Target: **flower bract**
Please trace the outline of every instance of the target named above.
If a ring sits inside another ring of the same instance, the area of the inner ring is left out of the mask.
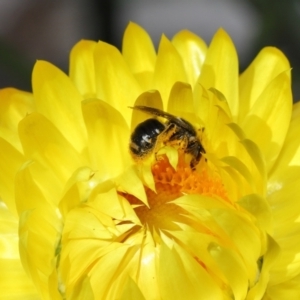
[[[136,24],[130,23],[125,32],[121,52],[108,43],[83,40],[75,45],[70,54],[70,70],[68,76],[49,62],[37,61],[32,72],[32,93],[10,88],[0,90],[0,197],[0,275],[1,299],[235,299],[296,299],[300,297],[300,206],[299,202],[300,154],[300,106],[292,102],[290,65],[284,54],[274,47],[263,48],[243,74],[239,75],[237,54],[232,41],[223,29],[218,30],[208,47],[201,38],[186,30],[179,32],[170,40],[163,35],[156,52],[148,33]],[[155,143],[155,151],[133,157],[128,149],[133,132],[145,143]],[[130,107],[136,106],[152,107],[188,122],[196,132],[187,134],[185,127],[161,115],[156,116]],[[142,132],[135,132],[135,127],[150,118],[159,120],[149,124],[161,124],[163,134],[158,134],[155,126]],[[193,140],[204,148],[194,168],[190,163],[198,152],[189,151]],[[157,133],[156,139],[148,137]]]

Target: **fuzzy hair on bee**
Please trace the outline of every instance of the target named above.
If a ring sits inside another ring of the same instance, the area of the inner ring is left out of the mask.
[[[204,148],[197,134],[197,131],[189,122],[182,118],[173,115],[159,109],[146,106],[135,106],[129,108],[141,111],[153,116],[166,119],[166,121],[162,122],[155,118],[148,119],[138,124],[131,135],[129,150],[134,160],[143,160],[154,152],[157,148],[158,143],[162,143],[165,145],[178,147],[186,153],[190,154],[192,157],[190,164],[191,169],[195,169],[201,158],[202,154],[206,153]]]

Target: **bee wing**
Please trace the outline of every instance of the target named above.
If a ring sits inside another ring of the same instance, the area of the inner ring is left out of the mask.
[[[193,126],[183,119],[175,116],[159,109],[146,106],[136,106],[132,107],[128,107],[130,108],[139,110],[149,114],[157,116],[162,117],[168,120],[182,128],[185,128],[186,130],[190,130],[194,127],[191,127]]]

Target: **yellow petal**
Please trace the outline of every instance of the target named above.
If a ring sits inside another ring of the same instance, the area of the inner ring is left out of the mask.
[[[32,94],[15,89],[11,88],[8,88],[0,90],[0,113],[1,127],[0,136],[14,146],[17,150],[21,152],[22,148],[19,140],[17,134],[17,130],[19,121],[34,110],[34,105],[33,98]]]
[[[131,116],[131,110],[129,110],[127,106],[131,106],[142,91],[141,88],[134,77],[120,52],[114,47],[103,42],[99,42],[96,47],[95,52],[95,74],[97,98],[106,102],[122,113],[128,125],[130,124]]]
[[[269,172],[273,165],[282,147],[288,129],[292,111],[292,98],[289,75],[285,72],[283,72],[274,79],[266,88],[262,93],[243,122],[242,126],[248,137],[254,141],[259,147],[266,159],[267,169]]]
[[[130,165],[131,161],[128,150],[129,136],[129,128],[120,112],[105,102],[100,100],[90,100],[83,103],[83,113],[87,128],[89,139],[89,151],[92,168],[101,174],[103,181],[108,178],[112,178],[117,176]],[[126,106],[126,111],[132,112]]]
[[[1,169],[0,176],[0,192],[2,200],[5,202],[11,212],[16,213],[16,206],[14,197],[15,193],[15,181],[14,183],[16,173],[25,161],[24,156],[19,152],[10,144],[1,138],[0,139],[0,171]]]
[[[263,183],[265,184],[266,180],[266,170],[265,161],[262,155],[262,154],[257,146],[253,141],[248,139],[245,139],[241,141],[242,144],[245,148],[251,157],[264,181]]]
[[[3,300],[17,300],[21,299],[28,300],[37,300],[41,298],[37,293],[35,288],[25,272],[19,259],[0,259],[0,266],[1,270],[0,275],[0,286],[1,290],[0,299]]]
[[[258,195],[254,194],[250,195],[247,195],[239,200],[238,203],[240,205],[248,211],[252,213],[252,215],[254,215],[258,222],[261,227],[265,229],[268,233],[272,233],[272,225],[273,218],[270,206],[268,202],[263,198]]]
[[[238,268],[242,268],[246,272],[247,282],[253,283],[255,280],[257,272],[257,265],[256,263],[260,256],[264,254],[266,240],[260,231],[253,222],[253,217],[246,213],[239,210],[234,210],[233,207],[224,201],[220,201],[218,198],[206,197],[198,195],[188,195],[180,198],[175,201],[174,202],[187,210],[187,211],[195,216],[206,230],[203,231],[207,236],[210,232],[210,241],[220,245],[222,247],[231,248],[233,251],[231,255],[236,256],[239,252],[242,259],[235,258],[236,262],[240,261]],[[212,245],[211,248],[212,254],[221,255],[226,253],[217,245]]]
[[[300,146],[299,148],[300,140],[299,130],[300,120],[300,102],[293,105],[292,117],[285,141],[285,142],[277,160],[270,174],[268,185],[270,193],[274,190],[280,189],[281,187],[290,182],[299,178],[300,174]]]
[[[18,211],[19,215],[25,210],[34,209],[48,202],[57,205],[60,199],[64,187],[64,183],[51,171],[47,165],[42,165],[37,162],[27,161],[22,167],[19,171],[16,176],[15,191],[16,204]]]
[[[267,300],[271,300],[292,299],[300,299],[300,275],[299,275],[289,281],[280,284],[268,287],[265,298],[262,299]]]
[[[274,78],[275,78],[281,73],[290,69],[290,66],[288,61],[281,51],[276,48],[272,47],[267,47],[262,49],[254,60],[244,73],[240,76],[239,81],[240,90],[239,91],[240,105],[239,118],[239,122],[243,122],[243,121],[247,114],[251,111],[253,106],[258,100],[261,94],[266,88]]]
[[[216,93],[212,91],[208,91],[204,89],[198,84],[194,92],[194,99],[201,99],[195,101],[195,112],[199,118],[199,119],[203,121],[202,125],[204,129],[204,138],[203,143],[207,153],[211,152],[220,157],[222,157],[229,154],[232,155],[237,153],[238,144],[236,143],[237,139],[236,135],[231,131],[227,125],[232,122],[230,115],[228,115],[227,110],[229,109],[227,101],[219,97],[220,93]],[[239,150],[239,156],[241,153],[239,148]]]
[[[81,94],[85,98],[95,98],[96,96],[95,68],[94,65],[94,51],[97,43],[93,41],[82,40],[75,45],[72,49],[70,56],[70,78]]]
[[[156,56],[154,47],[151,39],[148,33],[141,27],[135,23],[130,22],[125,31],[123,39],[122,53],[126,62],[127,62],[130,68],[133,73],[139,73],[147,71],[154,71],[155,63]]]
[[[91,284],[93,288],[95,299],[101,299],[105,300],[114,299],[118,299],[128,278],[128,275],[135,276],[139,251],[136,246],[130,247],[127,245],[120,246],[116,249],[108,253],[104,256],[99,261],[90,271],[91,280]],[[133,274],[131,270],[134,268],[135,272]],[[115,282],[112,286],[111,282]],[[99,281],[101,283],[99,286]]]
[[[61,132],[68,141],[73,145],[75,149],[81,152],[86,145],[86,135],[85,128],[81,111],[81,104],[82,98],[78,91],[74,86],[71,81],[64,73],[54,66],[47,62],[43,61],[38,61],[35,65],[33,70],[32,79],[33,90],[37,111],[41,113],[49,119]]]
[[[60,201],[59,206],[60,211],[65,218],[67,214],[72,208],[77,206],[81,203],[87,200],[91,191],[99,182],[96,175],[94,171],[87,167],[83,167],[76,170],[66,184],[64,188],[64,195]]]
[[[137,165],[136,167],[137,173],[139,173],[141,177],[143,184],[147,187],[154,191],[156,191],[155,184],[151,168],[151,162],[147,162],[146,164]]]
[[[250,186],[253,192],[257,192],[256,185],[256,183],[254,179],[248,169],[246,165],[241,160],[234,156],[226,156],[228,157],[223,157],[221,160],[230,166],[235,170],[241,174]]]
[[[156,56],[155,50],[151,39],[147,32],[143,28],[136,24],[132,22],[130,22],[125,31],[123,39],[122,53],[125,61],[126,61],[131,71],[136,77],[138,81],[144,90],[150,89],[155,66]]]
[[[94,300],[94,294],[91,286],[90,279],[88,276],[87,277],[83,277],[85,278],[79,282],[78,283],[74,288],[74,289],[71,294],[70,299],[75,300],[85,299]]]
[[[118,196],[117,192],[114,188],[106,192],[99,193],[95,198],[91,206],[104,213],[109,216],[113,219],[122,220],[124,219],[129,220],[136,224],[140,224],[139,220],[136,216],[132,208],[124,198]]]
[[[77,285],[88,276],[90,277],[91,266],[96,266],[102,258],[111,253],[112,255],[120,248],[126,248],[124,247],[120,247],[119,243],[113,242],[121,233],[116,228],[112,219],[94,207],[92,202],[90,205],[73,209],[69,212],[65,221],[64,232],[63,231],[61,256],[59,268],[61,273],[62,279],[66,287],[66,296],[73,292]],[[99,289],[97,285],[90,281],[91,288],[95,290]],[[106,289],[106,286],[100,284],[100,290],[102,289]],[[110,260],[111,267],[114,267],[113,262],[116,260]],[[116,267],[119,265],[116,262]]]
[[[131,167],[116,178],[116,183],[118,187],[118,190],[121,191],[128,193],[135,196],[137,198],[143,202],[147,205],[148,205],[148,200],[145,191],[145,189],[136,171],[133,167]]]
[[[160,93],[162,97],[164,110],[166,109],[170,92],[175,82],[179,81],[183,82],[187,82],[187,79],[182,59],[177,51],[170,41],[163,35],[160,42],[159,47],[155,68],[155,71],[153,81],[153,88],[157,89]]]
[[[177,33],[172,39],[172,43],[175,47],[183,59],[183,61],[188,82],[193,88],[201,72],[201,70],[207,51],[207,47],[204,41],[199,37],[188,30],[184,30]]]
[[[230,118],[226,112],[227,110],[226,103],[221,102],[213,93],[214,97],[204,97],[202,98],[209,116],[207,119],[208,125],[204,131],[202,142],[206,150],[206,156],[208,160],[226,172],[222,174],[223,181],[226,186],[228,191],[231,195],[232,199],[236,199],[249,193],[257,192],[262,195],[265,195],[266,174],[264,165],[264,158],[256,145],[248,139],[245,139],[245,134],[241,128],[236,124],[231,122]],[[222,163],[225,162],[232,167],[228,168]],[[253,179],[261,178],[261,180],[255,180]],[[209,117],[215,121],[211,121]]]
[[[40,182],[36,182],[34,179],[36,178],[31,174],[31,167],[35,164],[31,163],[28,163],[23,165],[21,169],[16,176],[16,204],[18,211],[19,215],[25,211],[35,209],[44,205],[47,205],[47,201],[57,204],[58,199],[52,198],[48,196],[49,192],[44,194],[43,191],[39,187]],[[52,181],[48,179],[49,187],[53,189],[57,188],[57,186],[51,185]],[[57,192],[51,192],[56,196],[57,196]],[[46,181],[48,178],[46,176]]]
[[[209,47],[201,73],[199,80],[199,83],[207,89],[212,87],[220,91],[225,97],[228,102],[232,116],[236,119],[238,115],[239,106],[238,95],[238,61],[236,51],[231,39],[224,30],[220,29],[215,35]]]
[[[1,230],[0,239],[0,259],[10,259],[15,260],[19,259],[18,242],[18,219],[12,214],[4,203],[0,200],[0,221],[1,219],[0,226]]]
[[[173,147],[169,146],[165,146],[158,150],[157,155],[163,155],[165,154],[168,158],[170,165],[175,169],[177,168],[179,155],[178,152],[178,150]]]
[[[37,159],[43,164],[47,164],[51,170],[53,170],[57,177],[60,178],[64,183],[69,178],[74,171],[83,164],[84,160],[75,150],[71,144],[66,140],[53,124],[42,115],[37,113],[32,113],[22,120],[19,125],[19,133],[21,142],[24,150],[25,156],[29,159]]]
[[[221,246],[217,244],[211,243],[208,248],[208,250],[220,269],[226,277],[234,295],[235,299],[245,299],[248,287],[249,282],[247,276],[248,275],[246,271],[244,263],[237,253],[227,248]]]
[[[245,264],[249,280],[251,285],[255,281],[257,273],[257,267],[256,263],[260,256],[264,254],[263,251],[263,247],[259,230],[255,226],[249,219],[248,215],[239,215],[235,212],[231,211],[220,210],[212,211],[212,213],[215,220],[219,225],[225,231],[227,235],[237,248],[239,253],[241,253]]]
[[[260,273],[258,274],[257,283],[249,290],[247,295],[246,300],[257,300],[264,299],[263,297],[265,293],[267,287],[269,283],[270,274],[270,270],[272,266],[278,257],[280,251],[278,246],[274,240],[269,236],[268,237],[268,245],[267,252],[264,256],[263,259]]]
[[[0,232],[1,230],[0,239],[0,290],[1,288],[0,299],[3,300],[10,299],[14,300],[21,299],[39,299],[35,288],[24,270],[19,257],[18,236],[18,220],[7,208],[1,201],[0,204]]]
[[[236,299],[244,300],[248,289],[249,282],[245,265],[241,257],[233,250],[221,245],[221,239],[216,236],[216,232],[212,235],[195,232],[189,228],[184,228],[184,231],[168,232],[183,244],[185,248],[192,252],[196,260],[201,261],[207,271],[221,287],[227,290],[226,292],[231,293],[230,288]],[[204,215],[203,209],[200,215]],[[228,286],[227,289],[223,287]],[[205,216],[208,217],[209,213]]]
[[[158,284],[158,276],[156,267],[158,262],[157,250],[155,246],[155,242],[148,230],[145,234],[143,243],[141,246],[141,255],[139,267],[139,272],[137,277],[137,281],[141,290],[146,298],[159,299],[161,298],[159,289]]]
[[[146,298],[144,297],[136,283],[134,282],[132,278],[128,278],[128,280],[124,287],[124,290],[120,298],[118,299],[123,300],[133,299],[136,300],[146,300]]]
[[[252,140],[245,138],[245,134],[241,128],[235,123],[232,123],[227,125],[233,130],[240,140],[241,146],[242,144],[250,158],[247,162],[247,166],[251,173],[254,178],[256,178],[256,182],[257,190],[260,194],[264,196],[266,192],[267,175],[265,158],[263,156],[259,148]],[[245,162],[247,157],[243,157],[243,159]],[[235,152],[240,155],[239,151]]]
[[[161,294],[163,299],[210,299],[224,299],[221,291],[211,277],[207,273],[205,269],[188,253],[182,250],[179,246],[175,246],[171,249],[163,243],[160,248],[159,279],[159,283]]]
[[[20,217],[20,227],[19,231],[20,243],[20,254],[23,265],[26,270],[30,275],[34,283],[43,299],[50,299],[49,295],[54,294],[49,292],[52,288],[58,295],[57,286],[57,273],[55,272],[56,276],[56,280],[51,280],[51,274],[56,270],[57,249],[60,238],[60,233],[62,225],[60,220],[53,209],[48,204],[30,211],[24,212]]]
[[[186,117],[185,114],[190,116],[194,114],[195,108],[194,110],[193,96],[191,86],[188,84],[180,82],[176,82],[172,88],[170,94],[167,110],[168,112],[177,116]]]
[[[281,248],[281,253],[280,257],[276,262],[273,268],[272,282],[277,283],[288,280],[294,277],[299,273],[300,263],[300,259],[299,255],[300,247],[298,242],[300,233],[299,217],[300,213],[300,205],[298,200],[300,196],[299,185],[299,176],[297,180],[287,183],[280,189],[274,191],[268,196],[268,200],[273,211],[274,225],[274,237]]]
[[[300,225],[296,226],[293,226],[292,231],[290,227],[288,230],[284,230],[285,236],[282,232],[279,237],[276,237],[278,243],[281,248],[281,254],[278,260],[276,260],[272,269],[272,282],[270,279],[270,285],[276,284],[280,284],[286,281],[290,280],[299,274],[300,263],[299,252],[299,246],[298,242],[300,237],[299,230],[300,232]],[[286,237],[285,235],[290,235],[291,236]]]

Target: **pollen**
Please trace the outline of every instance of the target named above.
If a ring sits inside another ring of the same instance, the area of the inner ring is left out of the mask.
[[[175,187],[178,192],[182,194],[199,194],[207,196],[217,196],[227,201],[228,201],[226,189],[225,188],[220,177],[216,174],[211,174],[210,170],[206,166],[204,162],[200,170],[195,171],[191,169],[189,165],[184,162],[183,156],[179,156],[179,160],[177,168],[175,169],[171,166],[167,158],[163,157],[154,164],[152,168],[152,171],[156,185],[161,184],[167,186]]]
[[[152,172],[155,183],[156,192],[145,186],[149,206],[148,207],[142,203],[138,199],[131,195],[126,196],[130,203],[135,206],[135,212],[140,219],[142,224],[147,224],[150,230],[154,228],[161,230],[177,230],[179,223],[187,223],[186,218],[188,214],[184,209],[172,202],[174,200],[186,194],[199,194],[207,196],[215,196],[228,202],[226,191],[220,178],[216,176],[209,175],[207,168],[201,167],[200,171],[196,170],[192,170],[188,164],[184,162],[184,155],[179,157],[178,167],[175,170],[171,165],[167,157],[163,155],[156,162],[152,167]],[[204,162],[203,166],[207,165]]]

